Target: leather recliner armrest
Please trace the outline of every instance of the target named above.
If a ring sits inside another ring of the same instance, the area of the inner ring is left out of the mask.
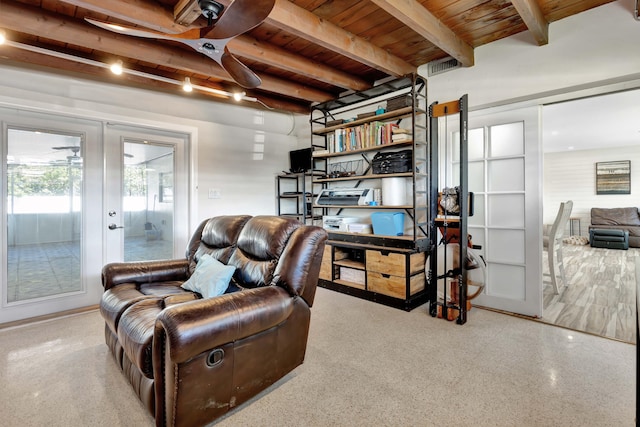
[[[177,259],[175,260],[141,261],[137,262],[111,263],[104,266],[102,270],[102,283],[105,291],[116,285],[123,283],[147,283],[171,281],[185,281],[189,278],[188,269],[189,264],[187,259]]]
[[[281,323],[293,312],[294,300],[285,289],[275,286],[262,287],[181,304],[167,308],[160,313],[155,324],[153,357],[155,365],[160,366],[160,360],[156,360],[165,352],[168,358],[174,363],[182,363],[206,351],[220,346],[264,331]]]

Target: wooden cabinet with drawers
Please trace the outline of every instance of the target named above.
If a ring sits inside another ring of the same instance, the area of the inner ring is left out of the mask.
[[[426,302],[426,279],[424,270],[426,258],[425,252],[419,252],[414,249],[378,246],[374,244],[358,244],[342,240],[334,240],[330,239],[325,247],[320,274],[320,286],[391,306],[403,309],[408,311]]]

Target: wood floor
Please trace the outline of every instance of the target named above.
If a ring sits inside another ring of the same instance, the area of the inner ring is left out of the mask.
[[[582,246],[564,244],[563,249],[565,264],[565,270],[568,286],[560,286],[559,295],[554,295],[549,276],[544,277],[543,299],[544,311],[541,321],[572,329],[632,343],[636,342],[635,318],[636,314],[635,300],[636,296],[636,261],[640,255],[640,249],[634,248],[623,250],[593,248],[588,245]],[[547,252],[544,252],[544,271],[548,273],[547,262]]]

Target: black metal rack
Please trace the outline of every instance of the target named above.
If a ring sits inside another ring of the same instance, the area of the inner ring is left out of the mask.
[[[436,102],[430,105],[429,110],[430,134],[430,169],[431,173],[429,210],[432,221],[429,236],[429,271],[427,277],[428,286],[429,314],[433,317],[440,316],[451,321],[454,316],[458,324],[464,324],[467,320],[467,270],[466,266],[468,242],[467,221],[469,212],[468,167],[468,104],[467,94],[458,100],[440,104]],[[438,124],[439,118],[455,114],[459,114],[460,150],[459,156],[460,164],[459,191],[458,195],[459,215],[455,217],[449,217],[446,213],[439,217],[439,174],[438,165],[440,160],[438,146],[439,133]],[[447,271],[447,247],[455,236],[458,244],[458,266]],[[444,245],[443,260],[444,271],[438,271],[438,244]],[[451,289],[453,299],[448,297],[447,281],[452,279],[456,282],[455,289]],[[441,301],[438,297],[438,283],[442,281],[443,297]],[[438,229],[441,230],[442,238],[438,242]]]
[[[323,187],[313,181],[314,177],[323,175],[318,172],[305,172],[301,173],[292,173],[278,174],[276,177],[276,190],[277,198],[276,205],[277,215],[293,217],[307,224],[317,225],[321,223],[323,210],[313,207],[313,200],[318,194],[318,188]]]

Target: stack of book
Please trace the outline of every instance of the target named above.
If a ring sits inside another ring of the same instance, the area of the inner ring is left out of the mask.
[[[393,143],[402,142],[412,141],[412,135],[410,130],[403,128],[398,127],[393,129],[392,130],[392,134],[391,138]]]

